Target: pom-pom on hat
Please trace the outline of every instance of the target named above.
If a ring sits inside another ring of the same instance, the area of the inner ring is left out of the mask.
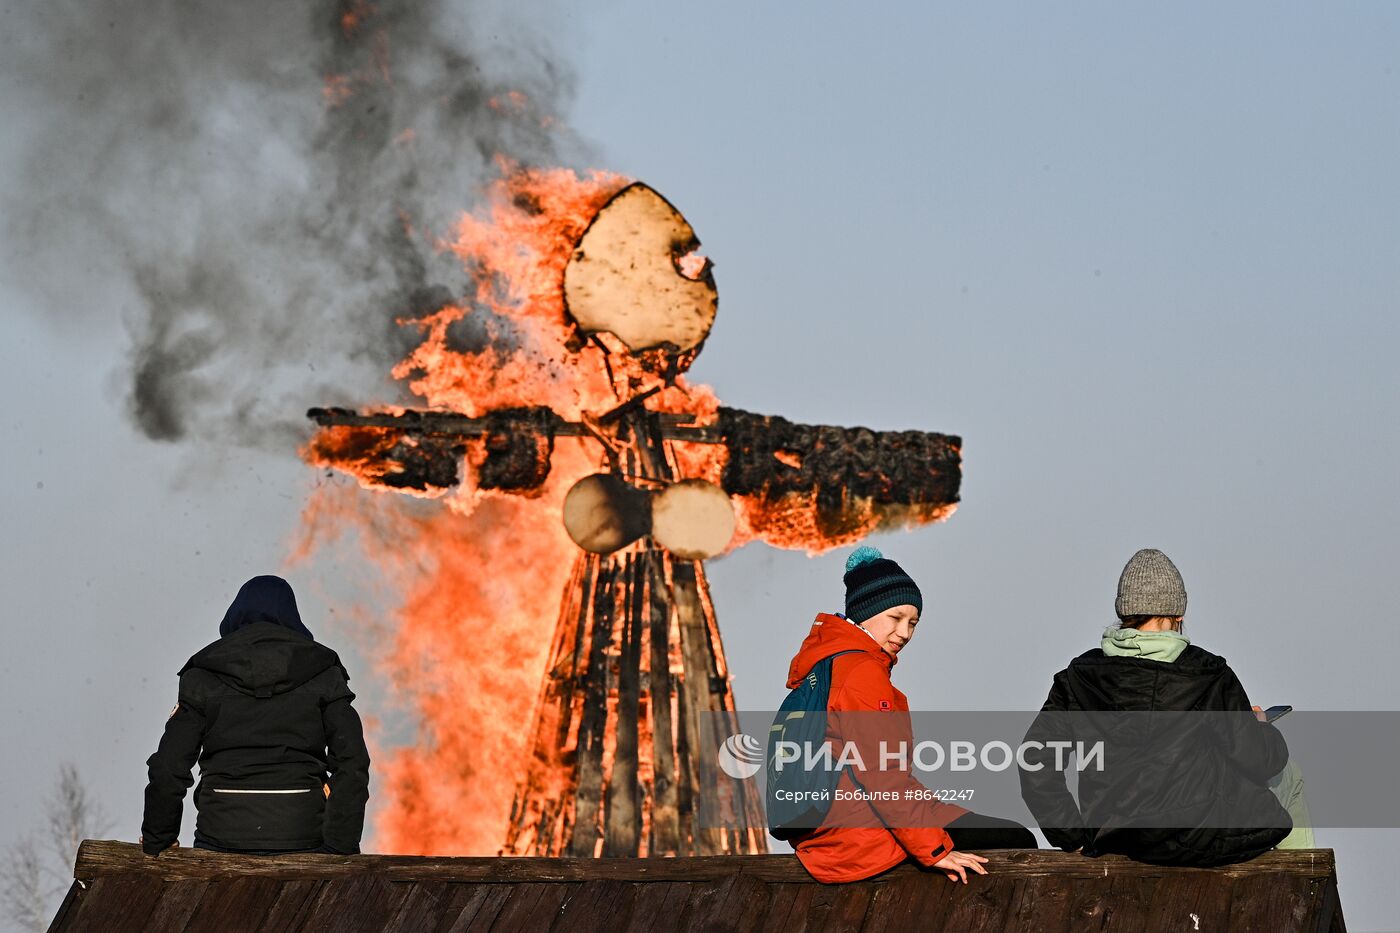
[[[922,614],[922,598],[919,588],[895,561],[885,558],[877,548],[863,545],[854,550],[847,559],[844,580],[846,587],[845,612],[848,619],[858,624],[888,609],[901,605],[912,605]]]

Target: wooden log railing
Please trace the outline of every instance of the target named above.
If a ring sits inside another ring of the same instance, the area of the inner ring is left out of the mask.
[[[388,880],[405,880],[486,883],[612,881],[715,881],[739,873],[767,883],[816,883],[793,855],[639,858],[450,857],[374,855],[347,856],[308,854],[277,856],[245,856],[182,848],[170,849],[157,858],[145,856],[138,845],[119,841],[89,841],[81,843],[74,870],[76,880],[131,873],[156,876],[166,880],[212,880],[236,876],[284,880],[349,878],[370,873]],[[1054,876],[1063,878],[1156,877],[1190,874],[1217,877],[1276,875],[1313,879],[1336,878],[1332,849],[1272,851],[1246,863],[1210,869],[1162,867],[1144,864],[1119,856],[1088,858],[1055,850],[1011,850],[986,852],[989,873],[1019,878]],[[921,873],[920,869],[907,863],[879,877],[886,880]]]
[[[666,858],[460,858],[332,855],[244,856],[176,849],[152,859],[128,842],[85,842],[80,849],[72,886],[50,933],[162,933],[357,930],[405,933],[434,929],[545,930],[567,933],[621,933],[676,929],[725,933],[839,929],[869,933],[961,933],[975,929],[1008,933],[1162,933],[1191,930],[1243,933],[1345,933],[1331,849],[1272,852],[1244,864],[1212,869],[1156,867],[1114,857],[1093,859],[1056,851],[988,852],[988,876],[952,885],[940,874],[905,865],[863,882],[824,886],[811,879],[794,856],[725,856]]]

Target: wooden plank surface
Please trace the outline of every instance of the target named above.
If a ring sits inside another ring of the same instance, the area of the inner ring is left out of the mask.
[[[955,890],[949,895],[947,906],[938,919],[936,929],[949,930],[1003,930],[1015,905],[1016,879],[1004,876],[970,878],[966,885],[959,881],[954,886]],[[945,879],[939,879],[940,884],[949,884]]]
[[[302,929],[302,921],[314,906],[320,894],[321,889],[327,882],[315,878],[283,880],[278,898],[264,919],[264,933],[290,933]]]
[[[1013,906],[1006,922],[1006,933],[1072,933],[1069,915],[1069,907],[1073,900],[1076,881],[1070,878],[1042,877],[1033,879],[1022,877],[1016,879],[1016,892]]]
[[[814,891],[807,912],[807,928],[812,930],[829,931],[833,933],[853,933],[863,928],[865,915],[873,898],[873,885],[863,884],[824,886]]]
[[[801,933],[805,924],[805,913],[810,900],[812,885],[804,885],[788,883],[766,883],[768,898],[759,928],[765,931],[784,931],[784,933]]]
[[[242,876],[209,884],[204,895],[189,916],[184,926],[172,928],[187,933],[257,933],[263,928],[265,919],[281,895],[283,883],[275,879],[252,876]],[[149,930],[162,929],[151,922]]]
[[[383,933],[417,933],[422,930],[431,930],[438,918],[448,910],[452,893],[458,886],[445,882],[433,882],[409,883],[409,889],[401,900],[393,915],[388,918],[383,927]]]
[[[352,914],[347,914],[337,929],[337,933],[380,933],[398,912],[400,906],[416,885],[411,882],[390,882],[376,878],[374,884],[364,891]]]
[[[70,886],[54,918],[48,928],[48,933],[52,933],[73,928],[67,925],[70,916],[76,917],[81,902],[90,887],[90,883],[74,881]]]
[[[639,885],[631,915],[624,929],[624,933],[652,933],[657,927],[657,918],[676,918],[682,915],[690,895],[690,882],[665,881]]]
[[[331,880],[322,885],[313,903],[301,920],[301,926],[292,929],[323,930],[347,930],[356,924],[363,913],[374,910],[376,904],[382,896],[382,889],[392,884],[382,878],[374,875],[365,875],[357,877]]]
[[[709,886],[692,885],[692,900],[687,903],[685,917],[677,929],[699,933],[748,933],[760,930],[768,899],[768,886],[762,882],[743,875],[733,875],[721,882],[710,882],[717,887],[706,896],[696,899],[696,888]]]
[[[902,929],[910,929],[919,927],[932,928],[930,922],[933,918],[928,915],[928,906],[925,902],[924,893],[930,879],[915,875],[905,875],[876,886],[872,901],[863,919],[864,928],[872,931]]]
[[[158,931],[184,931],[210,885],[209,881],[182,881],[178,882],[163,882],[164,888],[156,908],[148,919],[148,929]],[[289,883],[285,882],[273,882],[279,887],[279,892]]]
[[[86,893],[64,916],[64,931],[101,931],[105,933],[145,933],[148,919],[154,911],[163,891],[164,885],[150,876],[128,873],[98,878],[90,882]]]
[[[553,924],[564,902],[577,892],[583,883],[548,883],[538,882],[512,886],[512,895],[505,901],[490,928],[493,933],[536,933],[541,930],[548,930]]]
[[[1208,933],[1224,933],[1230,929],[1228,925],[1233,894],[1233,879],[1211,881],[1209,876],[1192,874],[1188,875],[1169,875],[1159,880],[1152,893],[1147,907],[1145,933],[1170,933],[1181,930],[1204,931]]]
[[[624,858],[435,857],[368,855],[347,856],[327,855],[247,856],[182,848],[168,851],[158,858],[145,857],[136,844],[112,841],[88,841],[81,844],[74,877],[85,880],[120,874],[137,874],[169,880],[205,880],[244,875],[295,880],[345,878],[373,874],[392,881],[429,880],[491,883],[500,882],[616,880],[645,881],[708,881],[741,873],[766,882],[803,883],[813,880],[792,855],[719,856],[660,859]],[[1052,850],[991,850],[985,854],[993,877],[1046,877],[1086,879],[1124,875],[1155,878],[1196,873],[1214,877],[1256,877],[1335,878],[1334,854],[1330,849],[1272,851],[1250,862],[1213,869],[1170,868],[1141,864],[1115,855],[1092,859]],[[910,863],[893,869],[881,879],[923,873]]]
[[[1034,901],[1028,904],[1026,887],[1045,885],[1046,879],[1022,879],[1017,882],[1022,886],[1021,902],[1005,923],[1005,929],[1033,931],[1049,929],[1081,933],[1142,933],[1147,924],[1149,903],[1159,879],[1149,875],[1110,875],[1092,879],[1080,879],[1069,882],[1069,899],[1059,905],[1061,921],[1037,924],[1034,915]]]
[[[964,896],[971,886],[985,879],[981,878],[965,886],[948,878],[939,871],[926,869],[902,876],[914,880],[917,884],[915,891],[917,899],[912,911],[925,918],[923,922],[934,930],[954,907],[958,899]],[[881,877],[885,883],[898,883],[901,874],[891,873]]]
[[[187,849],[148,859],[135,846],[119,843],[84,843],[77,870],[89,874],[73,891],[51,930],[153,931],[285,933],[313,929],[448,931],[598,930],[607,933],[669,929],[720,931],[896,930],[901,929],[1129,933],[1181,930],[1239,933],[1343,933],[1331,850],[1276,852],[1246,864],[1216,869],[1163,868],[1110,858],[1092,860],[1054,851],[990,853],[989,876],[954,885],[939,874],[903,866],[866,882],[824,886],[811,880],[792,856],[744,856],[677,859],[530,859],[295,856],[251,858]]]
[[[1156,886],[1162,878],[1143,875],[1118,875],[1109,877],[1109,908],[1104,929],[1107,933],[1140,933],[1148,923],[1148,907]]]
[[[632,916],[639,885],[633,882],[617,881],[590,881],[580,883],[579,889],[562,903],[549,929],[560,931],[616,930],[626,925]]]
[[[474,921],[481,910],[492,898],[496,898],[495,907],[489,910],[492,920],[499,907],[500,890],[498,885],[475,883],[454,883],[447,886],[449,890],[444,907],[436,918],[436,922],[413,928],[415,933],[420,930],[441,933],[465,929]]]
[[[1341,908],[1338,889],[1335,883],[1329,880],[1323,883],[1323,897],[1316,928],[1319,933],[1346,933],[1346,928],[1343,912]]]
[[[515,889],[514,885],[489,884],[481,886],[484,897],[473,899],[468,908],[464,909],[455,922],[447,928],[446,933],[485,933],[493,929],[497,917]]]
[[[1264,875],[1234,879],[1232,901],[1228,928],[1231,933],[1317,933],[1313,919],[1323,912],[1324,894],[1320,886],[1302,885],[1281,885]]]
[[[1075,933],[1095,931],[1101,933],[1106,930],[1113,917],[1113,904],[1107,879],[1082,879],[1073,886],[1072,893],[1066,912],[1068,919],[1068,929]]]
[[[675,919],[674,929],[688,933],[703,931],[710,933],[733,933],[735,918],[725,915],[722,908],[728,893],[740,876],[732,875],[723,879],[689,883],[690,895],[679,917]],[[659,918],[654,916],[651,921],[655,923]]]

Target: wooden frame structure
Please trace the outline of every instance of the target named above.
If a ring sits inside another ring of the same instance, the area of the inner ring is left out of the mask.
[[[301,931],[604,931],[847,931],[949,933],[988,929],[1013,933],[1161,933],[1184,930],[1227,930],[1231,933],[1345,933],[1332,849],[1273,851],[1247,863],[1213,869],[1163,868],[1112,856],[1094,859],[1057,851],[989,851],[988,875],[962,885],[906,864],[865,882],[825,886],[812,880],[792,855],[660,859],[472,858],[318,855],[255,857],[176,849],[150,859],[135,844],[88,841],[78,851],[74,884],[49,931],[101,930],[105,933],[297,933]]]
[[[579,553],[565,596],[540,696],[527,772],[517,787],[503,854],[546,856],[651,856],[753,854],[766,852],[766,826],[755,786],[729,778],[717,768],[713,748],[705,746],[701,718],[704,713],[733,714],[735,707],[720,634],[701,562],[681,559],[646,539],[612,554]],[[678,479],[674,455],[659,417],[638,406],[619,419],[612,471],[661,487]],[[698,803],[703,788],[716,808],[703,827]]]

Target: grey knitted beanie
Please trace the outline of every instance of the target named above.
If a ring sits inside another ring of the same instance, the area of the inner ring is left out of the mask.
[[[1141,549],[1129,560],[1120,576],[1115,607],[1119,617],[1144,615],[1174,617],[1184,615],[1187,604],[1187,595],[1181,575],[1171,560],[1159,549]]]

